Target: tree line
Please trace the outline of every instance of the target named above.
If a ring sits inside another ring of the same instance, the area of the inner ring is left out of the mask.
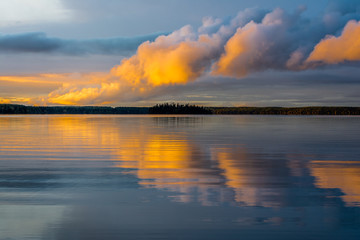
[[[113,107],[91,106],[34,106],[30,106],[10,104],[0,104],[0,114],[148,114],[148,107]]]
[[[163,104],[158,104],[152,107],[113,107],[91,106],[30,106],[11,104],[0,104],[0,114],[226,114],[228,115],[235,114],[280,115],[360,115],[360,107],[299,107],[293,108],[271,107],[206,107],[188,104],[170,103],[165,103]]]
[[[212,110],[214,114],[247,114],[270,115],[360,115],[360,107],[295,107],[291,108],[273,107],[217,107],[213,107]]]

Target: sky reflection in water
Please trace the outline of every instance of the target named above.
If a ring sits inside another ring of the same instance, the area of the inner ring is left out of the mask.
[[[360,121],[359,117],[299,117],[277,116],[73,116],[0,116],[0,239],[220,239],[318,239],[357,239],[360,235]]]

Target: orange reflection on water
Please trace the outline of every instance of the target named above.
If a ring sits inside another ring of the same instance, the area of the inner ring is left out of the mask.
[[[279,194],[278,190],[271,189],[266,185],[266,181],[258,181],[259,175],[267,170],[257,164],[251,164],[254,157],[243,148],[238,149],[209,147],[204,149],[186,137],[180,134],[149,134],[149,132],[141,132],[145,135],[139,135],[128,142],[124,142],[122,146],[118,151],[120,161],[116,166],[122,168],[132,169],[130,172],[138,177],[142,186],[168,190],[182,194],[174,197],[175,201],[186,202],[195,201],[200,202],[204,205],[211,205],[216,194],[216,201],[221,202],[235,202],[250,206],[265,206],[270,207],[277,204],[267,199],[269,194],[274,195]],[[269,174],[266,176],[261,176],[261,178],[271,178],[274,176]],[[194,193],[196,193],[196,199],[193,199]]]
[[[181,179],[185,179],[191,177],[191,173],[186,173],[185,169],[191,168],[191,163],[186,160],[190,159],[191,147],[184,139],[174,139],[169,136],[153,135],[145,135],[138,138],[146,141],[132,141],[129,143],[124,143],[118,153],[123,161],[118,164],[117,167],[128,168],[137,168],[137,176],[141,179],[155,179],[160,184],[174,178]]]
[[[213,152],[213,156],[217,160],[219,164],[219,168],[224,170],[223,174],[226,180],[226,185],[231,188],[235,190],[235,201],[240,202],[245,202],[246,204],[251,206],[255,205],[254,193],[253,189],[246,188],[246,176],[245,169],[238,166],[238,162],[234,159],[229,149],[218,149]],[[246,152],[241,152],[237,157],[237,159],[246,159]],[[246,194],[243,193],[246,191]]]
[[[293,176],[309,176],[308,167],[316,178],[316,186],[320,188],[339,188],[346,195],[342,197],[347,204],[352,205],[360,201],[360,170],[359,163],[351,162],[318,162],[314,161],[308,166],[306,159],[312,159],[309,155],[280,155],[272,158],[258,150],[254,151],[244,145],[231,143],[203,140],[191,132],[205,122],[196,121],[192,118],[173,118],[110,116],[65,116],[0,117],[0,149],[3,153],[3,159],[14,159],[18,156],[28,159],[61,160],[104,161],[108,162],[106,166],[121,168],[138,178],[138,183],[144,187],[155,188],[174,192],[173,199],[183,202],[197,201],[205,205],[217,204],[221,202],[237,203],[248,206],[276,206],[286,201],[283,197],[291,183]]]
[[[119,145],[119,134],[113,129],[111,125],[102,127],[102,121],[96,121],[97,117],[77,116],[68,116],[64,115],[58,116],[22,116],[0,117],[0,132],[2,136],[0,140],[0,149],[7,154],[3,156],[4,160],[8,158],[15,159],[14,156],[27,156],[33,158],[48,160],[99,160],[101,155],[110,155],[114,157],[112,153],[115,146]]]
[[[2,128],[3,137],[0,141],[0,150],[3,148],[10,160],[15,156],[26,156],[50,160],[57,160],[108,161],[115,162],[115,167],[119,167],[136,176],[143,187],[154,187],[160,189],[169,190],[177,194],[172,198],[181,202],[196,201],[206,205],[222,202],[236,202],[246,205],[253,206],[257,205],[266,206],[272,205],[263,199],[261,184],[256,181],[259,176],[258,171],[265,171],[261,164],[252,166],[250,161],[255,157],[247,152],[246,148],[220,148],[216,145],[207,145],[193,139],[189,132],[173,130],[185,126],[195,129],[202,121],[197,122],[186,118],[150,118],[124,117],[72,116],[61,115],[63,116],[39,116],[11,118],[0,118]],[[5,132],[14,131],[8,136],[16,136],[16,139],[6,138]],[[257,182],[257,187],[252,183]]]
[[[226,180],[226,186],[234,191],[234,201],[241,203],[247,206],[258,206],[271,207],[276,205],[275,203],[265,199],[268,192],[264,190],[269,186],[265,186],[265,184],[259,183],[257,178],[271,178],[272,176],[267,176],[259,174],[267,169],[253,163],[254,157],[247,152],[245,148],[229,149],[231,148],[219,148],[217,149],[213,149],[212,156],[218,163],[219,168],[223,170],[223,175]],[[272,194],[277,194],[274,189],[271,188]]]
[[[136,175],[140,180],[140,184],[145,187],[155,187],[161,189],[165,189],[182,194],[174,197],[177,201],[184,202],[192,201],[189,193],[195,190],[199,196],[198,198],[204,203],[208,200],[207,192],[208,188],[216,186],[222,181],[222,177],[218,174],[213,174],[214,172],[211,166],[211,162],[205,160],[199,146],[187,140],[185,136],[170,134],[149,134],[147,132],[143,135],[138,137],[141,141],[134,139],[124,144],[118,151],[120,161],[116,166],[122,168],[133,168],[134,170],[129,172]]]
[[[356,161],[312,161],[310,165],[311,173],[316,179],[316,186],[320,188],[339,188],[345,195],[341,196],[348,206],[358,206],[360,202],[360,162]]]

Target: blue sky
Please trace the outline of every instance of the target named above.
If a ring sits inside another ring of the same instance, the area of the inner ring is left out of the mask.
[[[356,56],[344,56],[337,58],[332,55],[321,55],[320,42],[329,36],[340,37],[348,23],[353,21],[348,31],[355,34],[356,24],[360,19],[360,2],[356,0],[338,1],[317,1],[213,0],[106,0],[102,1],[90,0],[14,0],[0,2],[0,103],[13,103],[49,105],[67,104],[74,105],[115,105],[146,106],[165,101],[191,102],[204,105],[251,106],[358,105],[360,98],[359,62]],[[247,43],[244,54],[234,53],[233,49],[242,41]],[[184,44],[192,49],[193,53],[186,55],[179,51]],[[167,72],[175,67],[170,63],[182,61],[171,77]],[[359,47],[352,44],[347,50],[355,55]],[[206,35],[211,43],[203,44],[200,35]],[[157,68],[157,77],[147,73]],[[150,54],[145,60],[142,52]],[[252,29],[257,33],[248,36]],[[163,54],[159,59],[153,56]]]

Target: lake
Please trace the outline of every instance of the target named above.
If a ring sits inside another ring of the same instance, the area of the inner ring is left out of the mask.
[[[54,240],[177,239],[246,239],[360,239],[360,116],[217,116],[90,115],[1,115],[0,123],[0,240]]]

